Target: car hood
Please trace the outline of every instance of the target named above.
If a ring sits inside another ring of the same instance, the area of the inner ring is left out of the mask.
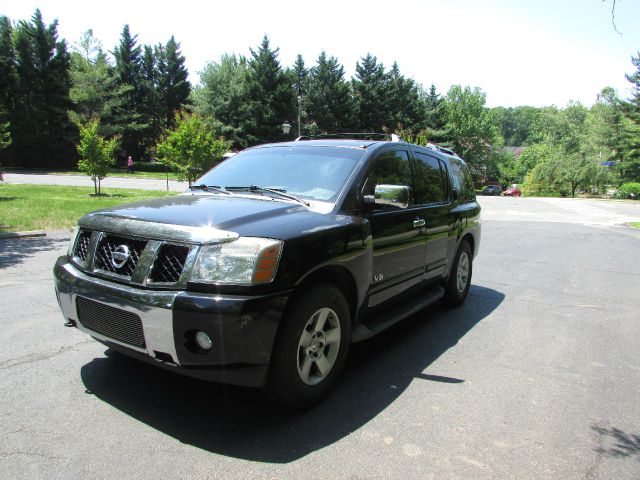
[[[257,236],[282,239],[291,238],[307,231],[334,226],[343,217],[330,213],[318,213],[301,204],[282,201],[265,196],[224,195],[203,193],[188,193],[173,197],[152,199],[105,209],[90,213],[79,220],[79,225],[83,227],[115,233],[167,240],[206,243],[231,240],[240,236]]]

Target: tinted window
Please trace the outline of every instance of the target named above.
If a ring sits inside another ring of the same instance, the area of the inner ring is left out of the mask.
[[[373,160],[372,166],[368,172],[367,177],[363,191],[363,195],[375,195],[376,201],[375,208],[378,209],[388,210],[404,208],[413,203],[412,183],[410,170],[408,152],[401,150],[391,150],[382,153]]]
[[[458,191],[458,199],[461,201],[472,201],[475,197],[475,193],[471,176],[467,166],[462,162],[455,159],[451,159],[450,162],[452,173],[451,177],[454,190]]]
[[[335,201],[353,170],[364,154],[364,150],[335,147],[325,147],[290,146],[286,147],[271,147],[248,150],[226,160],[204,175],[194,183],[227,187],[243,187],[252,185],[282,189],[297,196],[326,201]]]
[[[420,201],[424,204],[435,203],[441,203],[447,201],[447,190],[445,180],[445,174],[446,170],[443,171],[443,167],[438,159],[416,151],[416,164],[419,186],[418,185]]]

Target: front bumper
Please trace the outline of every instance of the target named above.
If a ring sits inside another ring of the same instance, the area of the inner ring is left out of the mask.
[[[264,385],[276,332],[290,293],[285,292],[264,296],[224,296],[213,294],[138,288],[87,275],[72,265],[64,255],[58,259],[54,267],[54,273],[57,297],[65,320],[70,321],[80,330],[121,352],[164,368],[195,377],[225,383],[257,387]],[[134,345],[111,333],[108,318],[103,318],[106,312],[121,312],[123,317],[136,316],[140,319],[143,341]],[[95,307],[103,328],[96,328],[89,322],[83,322],[76,302],[79,297],[86,299]],[[205,331],[213,341],[213,346],[208,352],[198,348],[193,340],[196,331]]]

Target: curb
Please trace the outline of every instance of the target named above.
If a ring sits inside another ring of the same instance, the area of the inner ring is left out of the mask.
[[[47,235],[45,231],[41,230],[34,231],[10,232],[0,232],[0,239],[22,238],[25,237],[41,237]]]

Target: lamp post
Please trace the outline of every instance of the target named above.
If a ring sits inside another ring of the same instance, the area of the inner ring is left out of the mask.
[[[302,136],[301,135],[301,118],[302,100],[302,96],[298,94],[297,98],[298,104],[298,116],[297,121],[298,137]]]
[[[282,130],[285,135],[288,135],[290,131],[291,127],[291,125],[287,122],[285,121],[281,126]]]

